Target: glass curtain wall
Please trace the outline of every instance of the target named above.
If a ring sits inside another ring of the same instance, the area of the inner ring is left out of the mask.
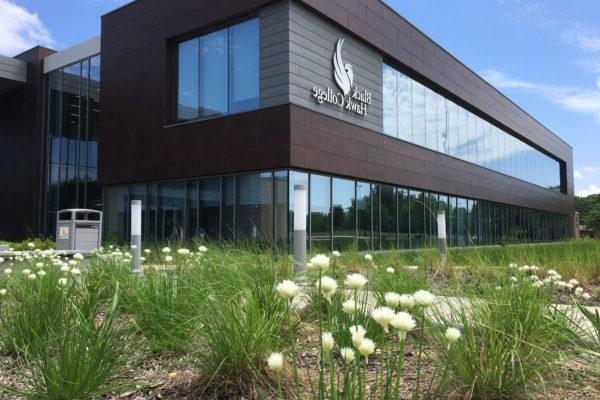
[[[555,191],[561,191],[560,163],[481,118],[388,65],[383,65],[383,91],[384,105],[383,132],[388,135],[440,152]]]
[[[165,182],[106,187],[105,192],[105,237],[110,240],[126,240],[129,232],[129,204],[132,199],[143,200],[143,240],[159,242],[177,240],[221,240],[240,243],[249,242],[258,243],[261,247],[289,251],[293,242],[294,186],[300,183],[308,188],[307,231],[307,245],[312,253],[326,253],[331,251],[413,249],[435,246],[437,241],[437,210],[445,211],[448,243],[450,247],[532,242],[543,242],[564,240],[570,236],[570,218],[566,216],[472,199],[304,172],[286,170]]]
[[[45,233],[49,235],[55,233],[56,211],[68,208],[81,208],[102,209],[101,191],[97,182],[99,103],[100,80],[100,56],[94,56],[46,74],[46,115],[45,134],[47,142],[46,167],[46,180]]]

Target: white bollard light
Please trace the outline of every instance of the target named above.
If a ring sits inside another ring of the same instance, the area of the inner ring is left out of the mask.
[[[132,261],[132,272],[137,273],[141,273],[141,265],[142,229],[142,204],[141,200],[131,200],[131,239],[130,244],[133,248]]]
[[[306,224],[307,202],[307,189],[306,185],[298,184],[294,186],[294,205],[293,238],[294,271],[296,275],[300,275],[304,274],[306,267]]]
[[[441,254],[445,255],[447,251],[446,228],[446,224],[445,211],[437,211],[437,216],[438,238],[438,244],[439,250]]]

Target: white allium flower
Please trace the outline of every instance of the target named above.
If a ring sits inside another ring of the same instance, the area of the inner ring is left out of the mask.
[[[518,279],[516,278],[518,277],[512,276],[510,278],[511,281],[516,282],[517,282]]]
[[[537,272],[539,269],[539,267],[534,265],[532,266],[530,266],[530,271]]]
[[[530,270],[530,266],[526,265],[523,266],[518,269],[523,272],[526,272]]]
[[[574,292],[575,292],[576,295],[579,296],[582,294],[583,294],[584,290],[582,287],[577,287]]]
[[[339,251],[335,250],[332,252],[332,256],[336,258],[339,257],[340,257],[341,253]]]
[[[366,277],[359,273],[348,274],[345,281],[345,285],[351,289],[354,290],[359,290],[363,288],[364,286],[368,281]]]
[[[360,325],[354,325],[349,328],[349,332],[350,332],[353,344],[356,348],[361,343],[364,338],[366,334],[366,330]]]
[[[173,261],[173,257],[168,255],[166,256],[165,257],[165,262],[169,263]]]
[[[31,274],[31,270],[29,269],[25,269],[21,272],[25,275],[29,275]]]
[[[68,265],[72,266],[76,266],[77,265],[77,261],[75,260],[70,260],[68,263]]]
[[[425,308],[431,306],[435,300],[435,296],[431,293],[425,290],[417,290],[413,295],[414,298],[416,303],[420,306]]]
[[[582,294],[581,297],[586,300],[590,300],[591,299],[591,295],[587,292],[586,292]]]
[[[77,253],[73,255],[73,259],[78,260],[83,260],[84,258],[84,257],[81,253]],[[133,246],[132,247],[133,249]]]
[[[44,267],[44,263],[42,262],[38,262],[37,264],[36,262],[36,266],[39,270],[39,268],[43,268]]]
[[[205,246],[199,246],[198,250],[200,253],[204,253],[208,251],[207,247]]]
[[[395,271],[395,269],[391,267],[387,267],[389,268],[386,268],[386,272],[391,273],[389,274],[393,274]]]
[[[43,270],[41,270],[37,272],[37,275],[41,277],[45,276],[46,274],[47,273]]]
[[[7,268],[3,270],[4,274],[9,275],[12,273],[12,269],[8,268]]]
[[[322,346],[324,351],[327,352],[331,351],[334,347],[335,346],[335,342],[333,336],[331,332],[323,332],[322,337]]]
[[[135,250],[137,249],[137,245],[133,244],[131,246],[130,244],[130,248],[131,250]]]
[[[353,349],[346,347],[340,349],[340,354],[342,358],[347,365],[351,364],[355,359],[355,353]]]
[[[37,275],[33,274],[29,274],[27,278],[30,280],[35,280],[37,277]]]
[[[456,328],[451,327],[447,329],[445,333],[445,337],[449,344],[456,343],[454,342],[458,341],[462,334],[461,334],[460,330]]]
[[[364,337],[358,346],[358,350],[364,358],[365,357],[368,361],[368,356],[372,354],[375,350],[376,347],[374,342],[370,339]]]
[[[392,320],[391,324],[394,328],[398,330],[398,337],[400,341],[405,340],[407,332],[411,331],[416,327],[416,323],[412,316],[409,313],[401,311],[396,314]]]
[[[7,293],[7,289],[3,289],[5,288],[1,289],[0,290],[0,296],[5,296]]]
[[[316,255],[310,259],[309,264],[309,268],[318,270],[323,271],[321,272],[325,271],[329,268],[330,262],[330,258],[327,256],[323,254],[318,254]]]
[[[413,308],[415,304],[415,300],[413,296],[409,294],[403,294],[400,296],[399,303],[401,308],[405,310],[409,310]]]
[[[393,309],[397,308],[400,303],[400,301],[401,295],[397,293],[393,292],[386,292],[384,296],[385,301],[387,306],[393,308]]]
[[[342,308],[345,313],[349,315],[354,315],[356,312],[356,304],[354,300],[350,299],[348,299],[342,303]]]
[[[63,272],[68,272],[70,269],[68,265],[69,264],[63,264],[60,269]]]
[[[332,278],[327,276],[323,276],[320,280],[320,289],[323,296],[330,302],[331,302],[331,298],[337,289],[337,282]],[[319,282],[317,282],[315,286],[319,287]]]
[[[168,247],[164,247],[162,250],[163,253],[165,254],[169,254],[171,251],[172,250]]]
[[[369,263],[373,261],[373,256],[370,254],[366,254],[364,257],[367,262],[369,262]]]
[[[27,247],[33,249],[35,248],[35,244],[33,242],[29,242],[27,245]]]
[[[285,300],[290,300],[294,298],[299,291],[299,286],[291,280],[285,280],[282,282],[277,284],[276,289],[280,296]]]
[[[61,278],[59,279],[58,280],[58,285],[61,286],[66,286],[68,282],[67,278]]]
[[[554,281],[558,281],[562,279],[562,276],[559,274],[554,274],[553,276],[552,274],[550,278]]]
[[[574,288],[574,285],[570,283],[568,283],[567,282],[566,287],[570,290]]]
[[[80,275],[81,273],[80,269],[76,268],[74,268],[70,270],[70,273],[73,275]]]
[[[555,270],[551,269],[547,271],[547,274],[550,275],[555,275],[558,273]]]
[[[146,257],[141,256],[140,259],[141,263],[142,262],[146,261]]]
[[[283,366],[283,354],[279,352],[275,352],[277,353],[272,353],[268,358],[267,362],[268,366],[271,370],[275,372],[279,372],[282,370]]]
[[[579,281],[575,279],[572,279],[568,281],[568,283],[574,286],[578,286],[579,285]]]
[[[519,267],[518,266],[516,263],[510,263],[508,267],[511,269],[515,269]]]
[[[557,286],[562,287],[567,287],[568,284],[566,282],[562,281],[557,281],[556,284]]]
[[[543,286],[543,281],[541,281],[537,280],[532,283],[532,287],[539,288],[542,286]]]
[[[152,251],[149,249],[144,249],[144,253],[148,255],[151,254]]]
[[[395,315],[394,311],[388,307],[379,307],[371,311],[371,315],[374,320],[380,325],[381,325],[385,332],[389,332],[388,327]]]
[[[180,255],[186,256],[190,254],[190,251],[188,249],[182,248],[180,249],[178,249],[177,253]]]

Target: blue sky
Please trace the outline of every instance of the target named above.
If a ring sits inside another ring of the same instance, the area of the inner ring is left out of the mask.
[[[583,194],[600,193],[600,0],[565,1],[561,0],[386,0],[389,5],[473,70],[477,72],[574,148],[576,193]],[[12,55],[39,43],[59,50],[99,34],[101,15],[128,2],[127,0],[0,0],[0,54]]]

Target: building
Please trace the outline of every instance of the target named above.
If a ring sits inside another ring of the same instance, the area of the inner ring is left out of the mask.
[[[565,240],[573,235],[574,196],[572,148],[379,0],[248,0],[216,1],[176,0],[166,3],[138,0],[103,16],[101,36],[56,54],[38,48],[15,58],[26,61],[27,79],[11,89],[0,80],[2,153],[2,187],[15,187],[2,201],[2,210],[11,214],[0,222],[0,232],[17,237],[36,232],[53,235],[55,211],[69,207],[103,208],[106,239],[124,240],[128,233],[128,206],[131,199],[143,200],[144,240],[211,239],[259,241],[267,247],[287,247],[291,242],[295,184],[308,186],[308,242],[312,251],[420,248],[437,243],[436,211],[445,210],[450,246]]]

